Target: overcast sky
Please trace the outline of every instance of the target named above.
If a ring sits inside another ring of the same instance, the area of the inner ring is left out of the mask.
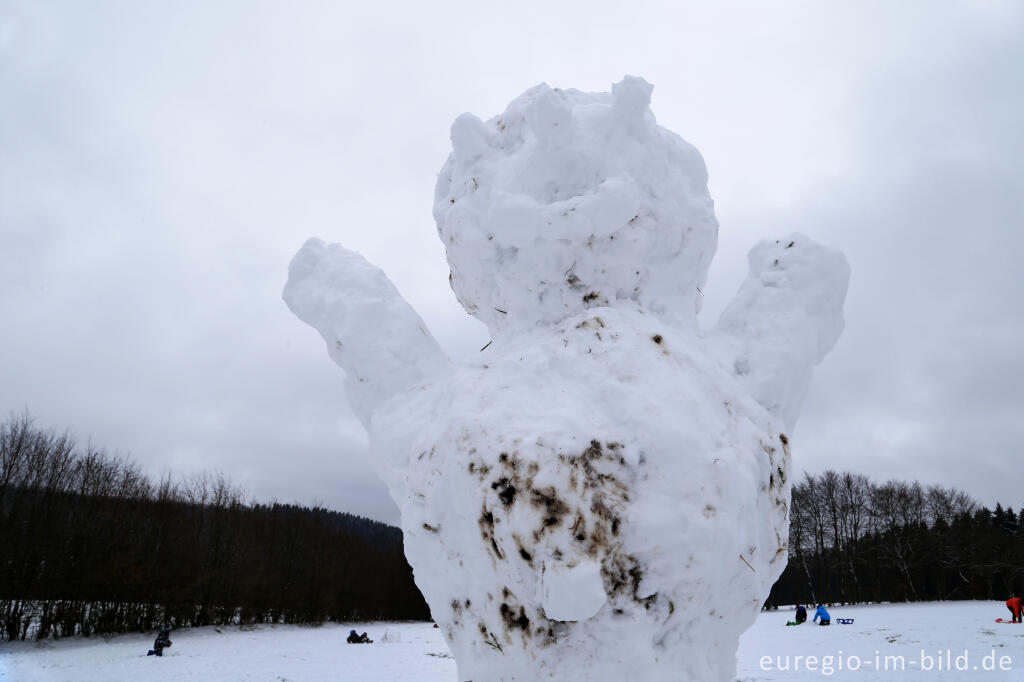
[[[395,523],[398,514],[367,460],[365,434],[346,406],[340,371],[329,361],[319,336],[292,316],[279,297],[291,256],[310,235],[345,244],[384,269],[455,360],[469,357],[488,341],[486,329],[461,310],[447,284],[447,264],[430,215],[435,178],[450,149],[449,125],[464,110],[489,119],[534,83],[603,91],[627,73],[655,84],[652,107],[659,122],[696,145],[705,156],[721,228],[719,249],[706,290],[704,326],[711,326],[746,272],[745,253],[755,241],[798,230],[844,251],[853,266],[844,337],[818,370],[794,439],[795,466],[813,472],[834,468],[960,487],[985,504],[1024,505],[1024,308],[1020,262],[1024,252],[1024,13],[1017,2],[560,2],[288,2],[58,3],[0,0],[0,417],[28,410],[41,426],[72,430],[82,440],[135,458],[148,473],[222,471],[258,500],[315,503]]]

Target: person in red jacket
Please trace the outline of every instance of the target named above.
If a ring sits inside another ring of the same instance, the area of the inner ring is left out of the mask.
[[[1013,617],[1011,621],[1019,623],[1022,622],[1022,613],[1024,613],[1024,599],[1011,595],[1011,598],[1006,601],[1006,605]]]

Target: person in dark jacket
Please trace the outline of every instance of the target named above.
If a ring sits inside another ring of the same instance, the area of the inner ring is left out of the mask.
[[[801,604],[797,606],[796,611],[795,620],[797,624],[801,624],[805,622],[807,618],[807,612],[805,607]]]
[[[360,635],[356,634],[356,630],[351,630],[349,634],[347,639],[347,643],[353,644],[354,643],[372,643],[372,640],[369,639],[367,633],[365,632]]]
[[[818,621],[819,617],[821,619],[818,625],[825,626],[830,625],[830,615],[823,605],[819,604],[813,619],[814,621]]]
[[[162,656],[162,650],[167,647],[171,647],[172,643],[169,638],[171,627],[165,627],[159,631],[154,644],[154,648],[150,650],[147,655],[151,655]]]
[[[1022,614],[1024,614],[1024,600],[1020,597],[1016,597],[1011,594],[1011,598],[1006,601],[1006,605],[1012,615],[1012,622],[1022,622]]]

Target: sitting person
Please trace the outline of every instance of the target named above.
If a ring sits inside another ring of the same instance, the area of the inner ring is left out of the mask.
[[[360,635],[356,634],[356,630],[351,630],[349,634],[347,639],[347,643],[372,643],[372,640],[369,639],[367,633],[365,632]]]
[[[818,625],[825,626],[830,625],[830,615],[829,613],[822,604],[818,604],[816,612],[813,619],[814,621],[818,621],[819,617],[821,619]]]
[[[147,656],[151,655],[162,656],[162,650],[167,647],[171,647],[172,643],[169,638],[170,627],[165,627],[159,631],[154,644],[154,648],[148,651]]]
[[[807,618],[807,612],[805,607],[801,604],[797,606],[796,611],[795,620],[797,624],[801,624],[805,622]]]

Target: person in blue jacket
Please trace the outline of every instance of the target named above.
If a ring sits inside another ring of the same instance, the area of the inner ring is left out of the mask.
[[[814,621],[818,621],[819,617],[821,619],[818,625],[825,626],[830,625],[830,613],[826,610],[822,604],[818,604],[817,609],[813,618]]]

